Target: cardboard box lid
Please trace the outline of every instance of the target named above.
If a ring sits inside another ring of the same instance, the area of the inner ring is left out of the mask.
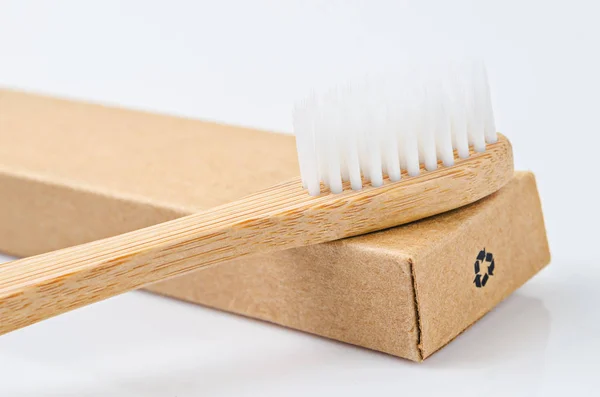
[[[210,208],[242,197],[299,175],[294,137],[292,136],[181,118],[70,101],[0,89],[0,156],[0,172],[18,172],[36,178],[98,192],[157,204],[178,209],[195,210]]]

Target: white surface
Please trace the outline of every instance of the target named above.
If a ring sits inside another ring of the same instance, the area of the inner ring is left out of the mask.
[[[599,141],[600,78],[598,3],[594,1],[473,1],[365,2],[238,1],[174,2],[112,1],[97,2],[0,0],[0,85],[260,127],[290,131],[292,102],[312,86],[331,81],[337,75],[363,69],[389,69],[407,54],[436,52],[435,47],[477,49],[486,57],[499,129],[512,139],[518,168],[534,170],[538,176],[553,256],[553,264],[459,338],[421,365],[243,318],[140,293],[130,293],[0,337],[0,395],[123,396],[268,395],[370,394],[471,395],[594,395],[600,348],[599,283],[597,154]]]

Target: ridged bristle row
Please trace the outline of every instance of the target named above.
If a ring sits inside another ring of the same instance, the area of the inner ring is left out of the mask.
[[[311,195],[319,195],[321,181],[334,193],[341,193],[343,181],[349,181],[353,190],[361,190],[363,177],[374,186],[380,186],[386,174],[392,182],[400,179],[402,169],[412,176],[419,175],[421,163],[427,171],[436,169],[440,159],[444,166],[454,165],[454,149],[462,159],[469,156],[469,146],[476,151],[484,151],[486,144],[495,142],[497,138],[488,82],[485,68],[481,62],[422,66],[392,74],[365,78],[360,81],[347,82],[321,93],[314,93],[297,104],[294,111],[294,129],[303,184]]]

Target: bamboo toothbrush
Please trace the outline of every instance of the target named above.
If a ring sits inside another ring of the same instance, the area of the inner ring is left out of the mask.
[[[321,95],[314,94],[296,106],[294,121],[302,177],[273,187],[240,200],[189,216],[117,236],[0,265],[0,334],[4,333],[109,297],[200,268],[247,255],[321,243],[392,227],[467,205],[496,191],[509,181],[513,173],[512,153],[509,141],[496,133],[486,77],[483,69],[471,66],[467,72],[454,70],[443,76],[419,78],[412,76],[374,79],[340,86]]]

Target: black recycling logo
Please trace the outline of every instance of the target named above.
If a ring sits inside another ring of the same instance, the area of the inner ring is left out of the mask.
[[[475,278],[473,282],[477,288],[481,288],[486,285],[490,277],[494,275],[495,263],[493,255],[491,252],[486,252],[485,248],[479,252],[474,265]]]

